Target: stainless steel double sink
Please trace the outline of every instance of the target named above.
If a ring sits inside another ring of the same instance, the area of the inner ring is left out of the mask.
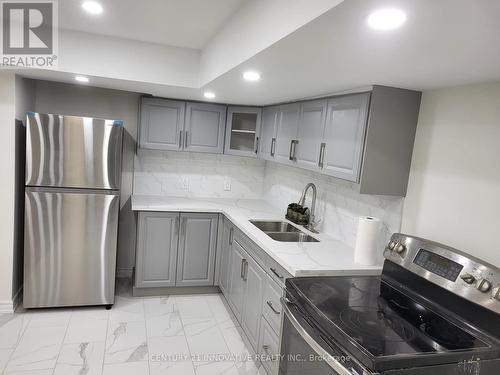
[[[296,227],[286,222],[282,221],[266,221],[250,220],[250,222],[265,233],[274,240],[282,242],[320,242],[313,237],[302,231]]]

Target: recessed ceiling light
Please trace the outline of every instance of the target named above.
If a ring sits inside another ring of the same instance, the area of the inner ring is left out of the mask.
[[[255,71],[247,71],[243,73],[243,78],[248,81],[256,81],[260,80],[261,76],[260,73],[259,73]]]
[[[75,76],[75,80],[79,82],[83,82],[85,83],[89,82],[89,78],[84,76]]]
[[[210,99],[212,99],[216,97],[215,93],[210,91],[206,91],[205,93],[204,91],[204,97]]]
[[[389,30],[397,28],[401,26],[406,20],[406,15],[402,10],[396,9],[390,8],[392,9],[382,9],[374,12],[370,14],[367,20],[368,25],[372,28],[378,30]]]
[[[82,8],[86,11],[91,14],[96,14],[94,15],[101,14],[103,11],[103,7],[98,2],[94,1],[86,1],[82,3]]]

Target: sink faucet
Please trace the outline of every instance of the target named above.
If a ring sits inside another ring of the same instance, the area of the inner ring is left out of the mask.
[[[310,187],[312,190],[312,198],[311,207],[309,211],[309,218],[308,223],[305,227],[309,230],[314,233],[319,233],[315,229],[315,225],[317,224],[315,220],[315,210],[317,194],[317,189],[314,183],[308,183],[304,189],[298,204],[304,206],[307,193]]]

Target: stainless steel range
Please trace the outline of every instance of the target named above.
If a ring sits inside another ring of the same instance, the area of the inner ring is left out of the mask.
[[[25,308],[42,307],[109,304],[114,304],[114,293],[121,172],[122,135],[123,129],[121,121],[32,113],[27,114],[25,214],[24,277],[24,289],[23,304]]]
[[[405,234],[394,234],[384,251],[385,259],[382,276],[364,276],[313,277],[289,279],[286,283],[286,296],[283,300],[284,316],[279,370],[281,375],[304,374],[334,374],[351,375],[355,374],[414,375],[487,375],[500,374],[500,269],[494,266],[450,247]]]

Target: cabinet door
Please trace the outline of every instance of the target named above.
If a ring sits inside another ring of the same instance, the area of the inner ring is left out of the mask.
[[[184,141],[184,150],[196,152],[217,153],[223,153],[224,134],[226,119],[226,106],[220,105],[201,103],[187,103],[186,110],[186,115]]]
[[[138,229],[135,283],[136,287],[157,287],[174,286],[176,281],[176,266],[178,237],[179,217],[179,213],[157,212],[139,212]]]
[[[296,145],[298,124],[300,111],[300,103],[294,103],[280,106],[279,119],[277,130],[275,158],[276,161],[287,164],[295,164],[295,153],[294,149]]]
[[[297,165],[301,167],[315,171],[320,170],[320,154],[326,118],[327,108],[327,99],[317,100],[301,103],[300,117],[297,138],[299,142],[296,146]]]
[[[244,156],[257,157],[260,138],[261,118],[261,108],[253,107],[235,107],[229,106],[227,113],[227,119],[225,143],[225,154]]]
[[[222,237],[221,252],[220,270],[219,281],[219,286],[224,295],[227,296],[229,291],[230,261],[231,250],[234,228],[230,222],[226,219],[224,219],[224,224]]]
[[[245,283],[243,280],[243,271],[248,257],[242,247],[237,241],[233,241],[230,258],[229,283],[229,295],[228,302],[238,321],[241,322],[245,292]]]
[[[140,147],[150,149],[173,150],[182,150],[182,133],[184,125],[185,107],[185,102],[151,98],[143,98],[141,102],[140,137]]]
[[[259,340],[260,325],[260,321],[262,313],[262,305],[264,286],[266,275],[263,269],[249,256],[247,256],[247,261],[245,262],[243,274],[243,280],[245,284],[245,298],[244,309],[242,315],[242,326],[247,335],[248,338],[254,349],[257,349]]]
[[[366,93],[333,98],[328,101],[328,109],[324,139],[325,145],[323,165],[323,173],[336,177],[355,182],[358,182],[360,173],[369,102],[370,94]]]
[[[274,160],[276,141],[277,124],[278,124],[279,107],[265,107],[262,112],[262,118],[261,135],[259,145],[259,158],[267,160]]]
[[[197,286],[214,285],[215,261],[217,230],[218,218],[218,214],[181,213],[181,230],[177,262],[177,286]]]

